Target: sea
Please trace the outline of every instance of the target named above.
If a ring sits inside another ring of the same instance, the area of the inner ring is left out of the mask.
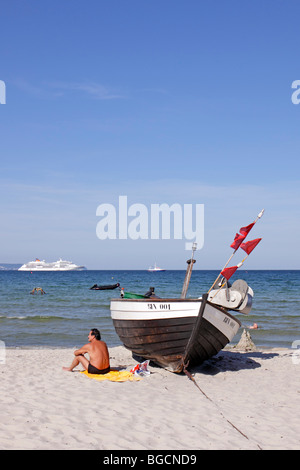
[[[115,331],[110,314],[110,299],[120,297],[120,289],[102,291],[89,289],[95,284],[102,285],[119,283],[125,291],[144,295],[151,287],[155,287],[155,292],[159,297],[180,298],[186,270],[172,270],[152,273],[147,271],[137,270],[104,271],[94,270],[63,272],[22,272],[15,269],[1,269],[0,274],[0,340],[7,348],[77,348],[86,343],[89,330],[96,327],[101,331],[102,339],[111,347],[122,345]],[[232,345],[239,341],[242,331],[256,323],[258,328],[249,330],[255,345],[260,348],[293,348],[296,343],[300,344],[300,270],[240,270],[229,280],[244,279],[254,291],[253,306],[249,315],[234,314],[242,323],[242,327],[232,341]],[[220,272],[212,270],[194,270],[190,281],[187,298],[198,298],[209,289]],[[45,295],[29,293],[36,287],[44,289]]]

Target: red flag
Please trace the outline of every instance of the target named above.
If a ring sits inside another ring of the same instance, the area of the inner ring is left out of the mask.
[[[255,222],[252,223],[245,227],[240,228],[240,233],[246,236],[250,231],[255,224]]]
[[[236,250],[237,250],[243,241],[245,239],[246,235],[242,235],[238,233],[236,233],[236,235],[234,239],[234,242],[229,246],[231,247]]]
[[[228,281],[229,279],[235,272],[238,268],[238,266],[233,266],[235,267],[229,267],[222,270],[224,271],[221,271],[221,275],[225,277]]]
[[[251,252],[257,245],[261,240],[263,238],[259,238],[257,239],[243,243],[240,245],[241,249],[242,249],[249,255]]]

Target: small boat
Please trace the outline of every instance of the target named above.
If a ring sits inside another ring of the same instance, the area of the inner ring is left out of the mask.
[[[100,286],[96,284],[91,287],[90,290],[111,290],[115,289],[121,285],[118,283],[111,285],[104,285]]]
[[[166,270],[158,267],[157,268],[156,262],[154,266],[155,267],[151,266],[148,268],[148,272],[163,272]]]
[[[135,293],[127,292],[124,291],[124,288],[121,288],[121,296],[122,298],[133,299],[142,299],[157,298],[157,297],[154,293],[154,287],[150,287],[149,291],[148,291],[143,295]]]
[[[228,281],[233,274],[243,263],[253,249],[261,239],[254,240],[242,243],[250,230],[262,215],[263,210],[253,223],[240,229],[241,234],[237,234],[231,247],[236,251],[240,246],[248,255],[236,266],[226,268],[233,255],[229,259],[210,289],[201,298],[185,299],[194,262],[193,255],[197,245],[193,243],[193,251],[192,258],[187,261],[188,265],[182,291],[181,298],[156,298],[153,289],[150,298],[133,294],[127,295],[122,288],[120,299],[111,299],[110,305],[111,315],[116,332],[124,346],[136,356],[148,360],[172,372],[180,373],[190,367],[196,366],[215,355],[227,345],[234,337],[242,324],[231,312],[248,314],[252,308],[253,291],[244,280],[236,280],[231,286]]]

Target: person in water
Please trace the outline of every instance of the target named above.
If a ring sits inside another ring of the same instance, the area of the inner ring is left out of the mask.
[[[88,343],[79,349],[74,352],[75,357],[70,367],[63,367],[63,370],[72,371],[77,365],[81,364],[88,373],[93,374],[104,374],[110,372],[110,366],[108,349],[106,343],[103,341],[101,341],[101,335],[98,329],[93,328],[89,333],[88,337],[89,343]],[[87,352],[89,355],[89,360],[84,356]]]

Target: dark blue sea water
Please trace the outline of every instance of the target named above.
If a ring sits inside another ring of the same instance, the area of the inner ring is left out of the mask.
[[[78,347],[87,341],[88,332],[92,328],[100,328],[104,340],[112,347],[121,344],[114,330],[109,307],[111,298],[119,297],[119,290],[95,291],[88,289],[95,284],[112,284],[119,282],[126,291],[144,294],[153,285],[158,296],[176,298],[180,297],[186,271],[169,271],[154,273],[143,271],[98,271],[58,272],[21,272],[14,270],[0,271],[0,339],[8,347]],[[231,278],[231,282],[238,278],[245,279],[254,291],[253,309],[248,316],[240,314],[236,315],[246,327],[257,322],[259,329],[250,331],[253,341],[259,347],[291,347],[293,341],[300,339],[300,271],[245,271],[241,270]],[[187,297],[199,297],[208,290],[218,274],[218,271],[209,271],[193,270]],[[30,295],[31,290],[35,287],[42,287],[47,295]],[[243,330],[242,327],[231,344],[237,343]]]

